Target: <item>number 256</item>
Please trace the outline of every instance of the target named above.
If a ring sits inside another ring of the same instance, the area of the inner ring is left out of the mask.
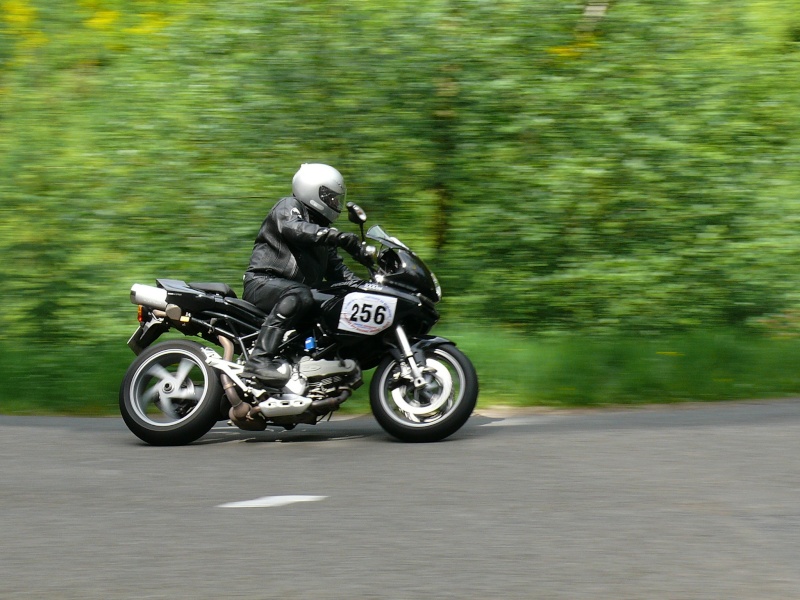
[[[386,319],[386,307],[382,306],[375,307],[369,303],[365,303],[363,304],[354,304],[351,309],[350,320],[352,322],[373,323],[380,325],[384,323]]]

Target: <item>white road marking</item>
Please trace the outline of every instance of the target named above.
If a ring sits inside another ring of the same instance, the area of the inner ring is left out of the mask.
[[[481,425],[483,427],[507,427],[531,425],[540,424],[563,418],[564,417],[553,415],[544,415],[542,416],[528,416],[504,418]]]
[[[283,496],[270,496],[258,498],[253,500],[225,503],[217,506],[220,508],[264,508],[285,506],[295,503],[320,501],[326,499],[328,496],[298,495],[287,495]]]

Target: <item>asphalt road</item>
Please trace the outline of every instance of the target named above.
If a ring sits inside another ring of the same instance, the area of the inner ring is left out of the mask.
[[[236,598],[369,599],[513,598],[578,599],[800,599],[800,400],[619,410],[563,412],[492,412],[474,416],[461,432],[441,444],[409,445],[393,442],[366,416],[283,432],[247,433],[221,425],[198,443],[182,448],[155,448],[140,444],[118,419],[29,418],[0,416],[0,599]]]

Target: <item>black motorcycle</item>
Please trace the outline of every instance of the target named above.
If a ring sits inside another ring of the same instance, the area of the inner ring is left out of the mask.
[[[442,295],[436,278],[416,254],[377,225],[370,228],[365,237],[378,243],[381,250],[364,242],[366,214],[357,206],[348,202],[349,219],[361,228],[362,246],[360,262],[368,268],[371,280],[355,285],[346,283],[313,290],[314,306],[302,324],[285,336],[278,353],[292,365],[292,378],[280,389],[269,388],[241,376],[266,314],[241,298],[225,283],[188,283],[179,280],[157,279],[157,287],[137,284],[131,288],[131,302],[137,305],[140,325],[127,344],[138,355],[127,371],[120,389],[120,411],[129,429],[142,440],[152,445],[178,445],[190,443],[205,435],[217,421],[226,419],[242,429],[260,431],[271,425],[291,429],[300,424],[316,424],[338,409],[363,382],[361,372],[375,368],[370,387],[370,404],[374,417],[388,433],[407,443],[439,441],[456,432],[468,419],[477,403],[478,379],[471,361],[448,339],[427,335],[439,318],[436,306]],[[206,340],[212,346],[183,338],[153,343],[170,329]]]

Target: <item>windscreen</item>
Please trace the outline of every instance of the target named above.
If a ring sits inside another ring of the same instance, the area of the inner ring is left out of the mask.
[[[366,236],[371,239],[380,243],[387,247],[398,248],[409,250],[407,246],[401,242],[396,238],[389,236],[380,226],[376,225],[368,229]]]

